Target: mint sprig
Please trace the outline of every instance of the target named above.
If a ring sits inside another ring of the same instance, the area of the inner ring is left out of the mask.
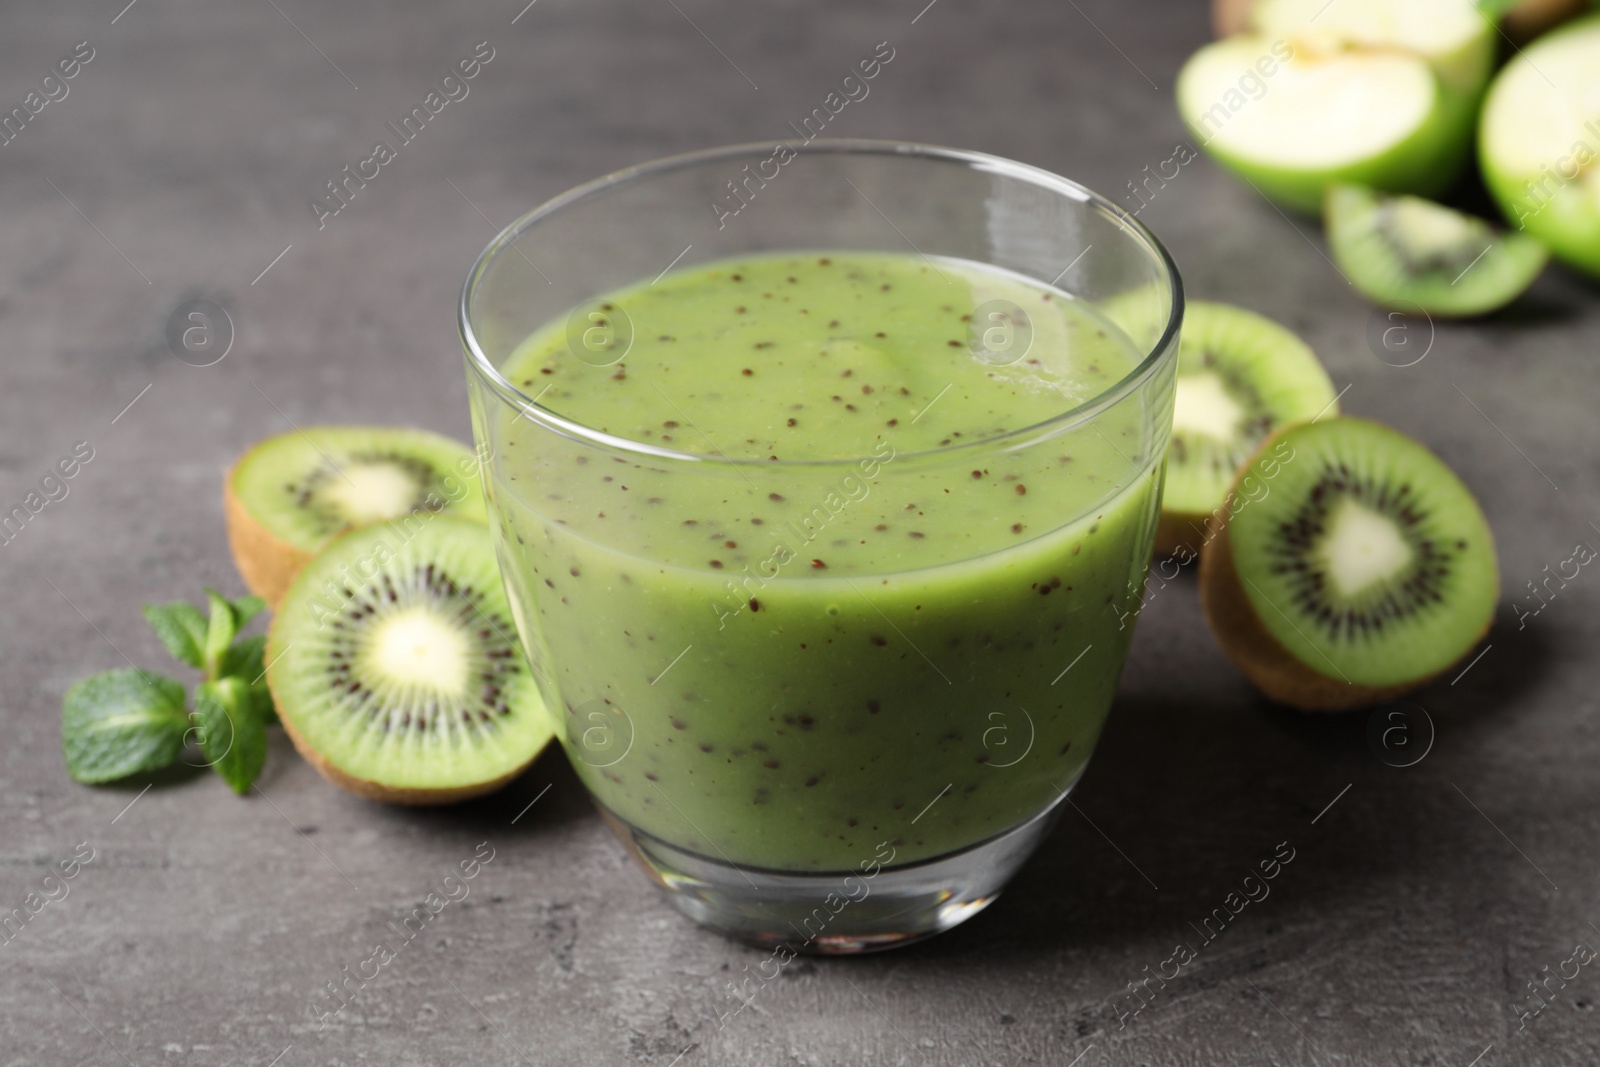
[[[70,774],[79,782],[94,783],[113,781],[137,773],[159,770],[179,757],[189,723],[183,686],[171,679],[128,668],[96,674],[73,685],[64,698],[62,726],[63,751]]]
[[[254,596],[229,599],[208,588],[205,610],[185,601],[146,605],[142,613],[172,657],[202,673],[187,707],[184,686],[174,679],[138,669],[118,669],[90,676],[71,686],[63,701],[61,746],[69,774],[77,781],[97,784],[162,769],[177,760],[191,735],[207,761],[238,794],[246,793],[263,767],[266,753],[266,725],[277,720],[264,675],[264,635],[239,637],[239,631],[267,606]]]
[[[206,642],[208,625],[205,615],[188,602],[145,605],[141,612],[171,655],[190,666],[198,669],[203,666],[203,648]]]
[[[238,794],[246,793],[262,768],[266,755],[266,722],[258,711],[246,681],[239,677],[225,677],[215,681],[202,682],[195,690],[193,716],[199,728],[199,744],[209,763]]]

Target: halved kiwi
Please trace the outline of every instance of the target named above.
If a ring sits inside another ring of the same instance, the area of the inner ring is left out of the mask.
[[[267,679],[283,725],[301,754],[329,780],[365,797],[402,804],[444,804],[499,789],[525,769],[552,738],[552,726],[522,653],[486,525],[451,516],[431,514],[365,527],[339,538],[304,568],[280,602],[269,632]]]
[[[1218,521],[1229,488],[1239,467],[1254,453],[1262,440],[1281,425],[1338,413],[1334,387],[1312,350],[1292,332],[1260,315],[1228,305],[1195,301],[1187,305],[1180,347],[1173,428],[1156,550],[1170,555],[1187,546],[1191,558],[1208,539],[1208,525]]]
[[[1336,263],[1356,288],[1379,306],[1407,310],[1419,307],[1431,315],[1462,317],[1485,314],[1501,308],[1525,292],[1549,262],[1549,251],[1526,234],[1501,234],[1483,220],[1418,197],[1387,195],[1364,187],[1336,186],[1329,191],[1325,209],[1326,234]]]
[[[1487,631],[1494,614],[1499,578],[1492,536],[1476,500],[1455,474],[1428,449],[1390,428],[1366,420],[1341,418],[1287,428],[1268,440],[1239,474],[1231,491],[1230,516],[1201,560],[1201,595],[1207,620],[1226,653],[1267,697],[1306,710],[1339,710],[1377,704],[1419,687],[1459,662]]]
[[[224,499],[230,545],[237,566],[248,588],[274,606],[302,567],[327,543],[352,528],[403,516],[445,512],[483,520],[484,507],[478,460],[471,450],[451,438],[413,428],[318,426],[299,429],[264,440],[243,454],[226,477]]]

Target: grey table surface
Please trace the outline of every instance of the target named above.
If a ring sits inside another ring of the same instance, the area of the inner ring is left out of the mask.
[[[1591,1064],[1600,1058],[1600,967],[1586,966],[1535,1016],[1526,983],[1600,941],[1597,582],[1585,574],[1519,624],[1527,587],[1597,533],[1595,287],[1552,271],[1519,308],[1480,325],[1439,325],[1426,359],[1401,369],[1368,346],[1370,312],[1327,262],[1313,223],[1288,219],[1204,158],[1184,166],[1141,213],[1181,263],[1192,296],[1236,302],[1282,319],[1315,345],[1354,412],[1389,421],[1432,444],[1479,493],[1497,535],[1507,589],[1489,649],[1464,676],[1421,693],[1437,737],[1415,766],[1390,767],[1368,742],[1369,716],[1303,717],[1266,704],[1232,670],[1203,627],[1191,575],[1166,584],[1146,609],[1109,728],[1072,811],[999,902],[965,926],[921,946],[869,958],[795,963],[731,1020],[727,984],[762,955],[696,928],[662,903],[608,835],[558,751],[501,794],[449,811],[386,809],[331,788],[275,733],[260,792],[238,799],[212,774],[94,789],[71,783],[59,760],[58,709],[65,687],[87,671],[165,661],[138,605],[238,585],[223,537],[219,481],[238,451],[291,422],[395,421],[469,433],[453,309],[466,268],[497,228],[544,199],[595,175],[661,155],[725,142],[778,139],[881,40],[897,55],[835,132],[961,145],[1037,163],[1119,196],[1185,139],[1170,99],[1177,66],[1209,33],[1200,2],[802,2],[501,0],[311,3],[307,1],[7,3],[0,38],[0,105],[18,105],[56,60],[87,40],[95,57],[0,155],[0,497],[8,509],[80,441],[95,457],[0,555],[6,610],[0,616],[0,913],[22,906],[51,865],[86,845],[94,859],[0,950],[0,1065],[41,1064],[1017,1064]],[[373,980],[333,1025],[318,1029],[309,1005],[481,841],[496,851],[470,893]],[[320,230],[307,202],[482,40],[496,57],[416,141]],[[1284,841],[1296,856],[1271,887],[1135,1016],[1127,992]],[[174,359],[164,336],[172,309],[198,297],[226,308],[236,334],[226,359],[201,369]]]

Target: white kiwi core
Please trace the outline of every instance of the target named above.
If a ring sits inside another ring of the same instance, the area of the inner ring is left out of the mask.
[[[1199,435],[1230,443],[1244,411],[1228,391],[1220,376],[1213,372],[1180,376],[1177,382],[1173,427],[1174,432]]]
[[[474,651],[465,634],[425,607],[420,606],[400,611],[378,621],[370,640],[368,655],[376,677],[392,685],[411,688],[422,693],[456,694],[466,691],[468,671]]]
[[[1412,559],[1412,550],[1392,520],[1352,500],[1346,498],[1331,519],[1328,532],[1318,548],[1334,591],[1345,597],[1353,597],[1372,586],[1391,579],[1402,571]]]
[[[1446,256],[1457,253],[1464,247],[1489,238],[1486,228],[1470,217],[1420,198],[1406,197],[1395,201],[1391,216],[1391,223],[1407,250],[1417,257]]]
[[[331,478],[318,492],[330,502],[354,525],[366,525],[405,515],[416,501],[417,487],[415,480],[403,470],[389,463],[349,463],[343,470],[342,475]]]

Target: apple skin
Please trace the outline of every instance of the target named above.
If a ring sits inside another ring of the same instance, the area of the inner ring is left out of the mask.
[[[1486,183],[1511,224],[1541,241],[1562,262],[1600,281],[1600,181],[1581,179],[1563,184],[1541,209],[1538,200],[1529,196],[1525,185],[1536,176],[1514,175],[1498,166],[1485,152],[1481,161]]]
[[[1494,98],[1502,83],[1498,80],[1489,90],[1479,136],[1479,158],[1485,182],[1510,224],[1542,241],[1560,261],[1592,277],[1600,280],[1600,171],[1594,167],[1570,180],[1553,179],[1544,186],[1547,194],[1529,190],[1529,184],[1545,177],[1544,173],[1509,167],[1493,156],[1490,120],[1495,113]],[[1596,45],[1597,63],[1600,63],[1600,14],[1576,22],[1542,39],[1540,45],[1570,35],[1593,35]],[[1600,123],[1592,123],[1589,129],[1573,131],[1573,138],[1585,142],[1592,151],[1600,152]],[[1535,59],[1513,59],[1513,64],[1520,62],[1536,63],[1539,44],[1530,49]],[[1554,173],[1561,159],[1545,161]]]
[[[1221,164],[1245,179],[1276,204],[1311,216],[1321,215],[1328,188],[1341,184],[1364,185],[1386,191],[1436,198],[1455,184],[1469,157],[1479,91],[1464,93],[1447,89],[1435,78],[1435,98],[1431,110],[1415,132],[1375,157],[1339,167],[1310,170],[1282,167],[1232,153],[1214,141],[1208,143],[1198,125],[1190,120],[1183,106],[1186,66],[1177,83],[1181,114],[1196,143]]]

